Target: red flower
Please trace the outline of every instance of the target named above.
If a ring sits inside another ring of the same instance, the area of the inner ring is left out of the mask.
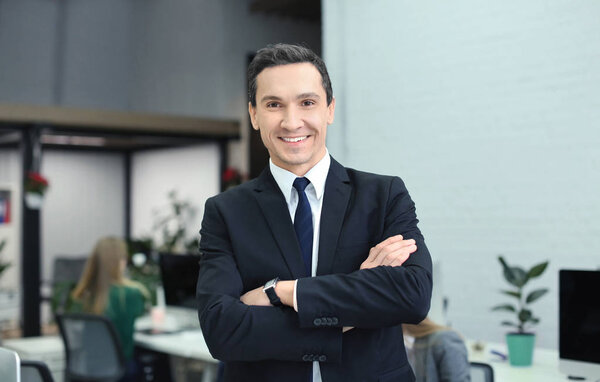
[[[239,173],[235,168],[229,167],[224,172],[222,176],[224,182],[226,182],[226,183],[235,181],[240,178],[239,177]]]
[[[28,177],[31,181],[35,182],[40,183],[47,186],[49,184],[48,183],[47,179],[40,174],[35,172],[28,172]]]
[[[40,174],[36,172],[28,172],[24,187],[25,191],[34,193],[43,194],[47,188],[49,184],[48,180]]]

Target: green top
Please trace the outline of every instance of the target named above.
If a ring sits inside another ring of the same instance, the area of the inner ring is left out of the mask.
[[[110,286],[107,304],[103,314],[112,321],[122,345],[124,354],[127,361],[133,357],[134,341],[133,337],[134,333],[134,324],[136,319],[144,313],[146,297],[142,291],[143,287],[130,282],[128,285],[120,285],[114,284]],[[74,300],[70,310],[74,312],[84,312],[83,303]]]

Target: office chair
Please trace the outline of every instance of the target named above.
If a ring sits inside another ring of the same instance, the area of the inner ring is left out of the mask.
[[[493,369],[490,364],[475,362],[470,362],[470,366],[471,382],[494,382],[494,374]]]
[[[116,382],[125,374],[125,359],[119,338],[111,321],[105,316],[77,313],[57,315],[59,328],[65,347],[67,364],[65,374],[69,382]]]
[[[55,314],[60,314],[64,313],[71,292],[79,280],[85,266],[88,256],[77,257],[59,256],[54,259],[53,266],[53,272],[52,279],[49,284],[50,289],[47,295],[42,296],[42,300],[50,302],[52,309]]]
[[[0,348],[0,381],[5,382],[16,382],[19,380],[20,366],[20,362],[19,357],[16,352],[5,348]]]
[[[29,360],[25,361],[21,361],[21,382],[55,382],[46,364],[40,361],[34,361]]]

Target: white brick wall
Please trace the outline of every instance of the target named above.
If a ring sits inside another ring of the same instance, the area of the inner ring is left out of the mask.
[[[468,337],[501,342],[505,329],[498,324],[507,316],[490,312],[489,307],[507,300],[497,292],[504,285],[496,255],[502,253],[512,262],[528,267],[549,258],[551,264],[546,274],[533,282],[532,287],[549,287],[552,293],[533,305],[534,312],[543,319],[537,329],[539,346],[556,348],[558,341],[558,268],[600,268],[600,93],[600,2],[543,1],[482,3],[473,0],[447,3],[375,0],[370,2],[326,0],[324,4],[324,52],[332,77],[338,107],[335,124],[329,129],[328,145],[333,155],[349,166],[403,177],[414,198],[432,256],[443,264],[444,294],[449,297],[449,321]]]

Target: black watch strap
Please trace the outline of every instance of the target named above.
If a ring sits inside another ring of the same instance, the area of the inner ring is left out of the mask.
[[[279,281],[279,277],[277,277],[269,281],[264,285],[263,290],[266,294],[269,299],[271,304],[274,306],[283,306],[283,305],[280,299],[277,295],[275,291],[275,287],[278,281]]]

